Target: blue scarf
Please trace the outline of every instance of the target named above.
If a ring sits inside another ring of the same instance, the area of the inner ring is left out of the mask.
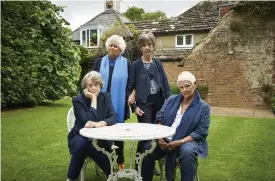
[[[118,121],[120,122],[124,122],[125,109],[126,101],[126,89],[128,77],[128,63],[127,59],[120,55],[116,58],[112,77],[111,84],[111,92],[110,90],[113,105],[116,113],[117,113]],[[109,77],[109,67],[110,63],[109,56],[107,55],[102,58],[102,60],[100,68],[100,74],[101,74],[104,81],[104,86],[101,90],[102,92],[106,92],[107,90],[108,83]]]
[[[201,99],[199,94],[197,90],[195,92],[195,96],[192,102],[182,117],[179,125],[176,129],[176,131],[172,138],[172,140],[177,140],[182,139],[192,133],[194,129],[198,126],[200,120],[202,107],[200,103]],[[162,123],[164,125],[171,127],[175,119],[178,110],[180,106],[181,101],[183,98],[182,94],[179,94],[171,100],[166,106],[164,110],[164,117]],[[176,166],[176,151],[178,150],[172,150],[167,153],[167,155],[165,168],[167,175],[166,173],[168,181],[172,180],[173,175],[175,166]]]

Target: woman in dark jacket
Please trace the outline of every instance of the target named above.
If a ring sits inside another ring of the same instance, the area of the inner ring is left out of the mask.
[[[153,58],[153,54],[155,47],[155,36],[151,33],[146,34],[141,34],[138,39],[138,43],[141,49],[142,53],[142,57],[131,64],[131,69],[129,77],[129,81],[127,91],[129,96],[135,88],[136,92],[136,103],[132,104],[131,107],[132,111],[136,114],[139,123],[155,123],[156,114],[161,108],[164,102],[170,95],[170,88],[168,82],[162,63],[158,60]],[[145,144],[145,140],[138,143],[137,152],[142,153],[143,151],[143,145]]]
[[[198,154],[199,156],[206,157],[208,152],[208,148],[206,139],[208,135],[208,131],[210,123],[210,108],[208,104],[200,98],[200,96],[196,88],[196,80],[193,74],[185,71],[180,74],[177,81],[177,84],[180,90],[180,94],[171,96],[164,104],[161,110],[157,114],[157,123],[174,128],[176,131],[173,136],[158,140],[158,145],[152,153],[144,158],[142,168],[142,175],[143,181],[152,181],[155,160],[159,159],[166,155],[166,163],[165,168],[167,181],[172,181],[177,158],[180,165],[181,173],[181,181],[193,181],[196,171],[196,163]],[[145,151],[151,147],[149,143],[145,145]]]
[[[121,55],[124,51],[126,47],[126,44],[123,38],[117,35],[113,35],[108,38],[105,44],[108,54],[101,59],[97,60],[94,66],[94,70],[98,71],[102,76],[105,83],[101,91],[110,93],[112,100],[113,105],[118,119],[118,123],[122,123],[130,117],[130,111],[128,106],[127,101],[134,101],[130,99],[135,97],[130,95],[129,94],[128,98],[126,92],[128,80],[128,76],[130,68],[130,64],[128,60]],[[116,151],[118,157],[117,161],[120,170],[124,169],[124,145],[123,141],[115,141],[114,144],[119,147]]]
[[[67,177],[67,181],[77,180],[86,157],[89,156],[94,160],[107,176],[109,176],[111,170],[109,160],[107,156],[100,151],[97,151],[88,139],[89,138],[84,137],[79,134],[80,129],[84,128],[94,128],[113,125],[117,122],[117,117],[112,104],[110,95],[107,93],[100,92],[100,90],[103,86],[103,81],[101,75],[95,71],[91,71],[85,75],[82,81],[82,87],[85,91],[78,96],[74,97],[72,101],[75,117],[76,118],[74,127],[70,132],[68,136],[68,145],[71,156],[71,159],[68,171]],[[103,147],[107,150],[111,151],[111,142],[102,140],[99,142],[99,146]]]

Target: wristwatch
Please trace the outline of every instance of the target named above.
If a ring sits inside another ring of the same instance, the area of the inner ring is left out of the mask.
[[[183,145],[185,143],[184,139],[182,139],[180,140]]]

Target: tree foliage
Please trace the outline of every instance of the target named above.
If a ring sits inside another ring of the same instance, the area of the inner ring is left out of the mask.
[[[139,8],[134,6],[130,7],[129,7],[125,13],[123,13],[124,15],[132,21],[150,20],[158,20],[165,19],[167,18],[166,13],[162,12],[163,11],[149,12],[145,12],[143,8]]]
[[[253,17],[261,19],[267,19],[274,20],[275,16],[275,2],[273,1],[240,1],[233,9],[235,12],[240,13],[245,13],[249,14]]]
[[[33,105],[38,103],[45,99],[50,100],[57,100],[75,91],[76,89],[76,83],[80,74],[80,68],[79,63],[80,59],[78,46],[70,40],[70,30],[64,26],[67,22],[58,14],[63,11],[63,7],[57,6],[47,1],[1,1],[1,18],[2,24],[1,43],[2,51],[1,82],[1,99],[2,107],[7,107],[15,105]]]

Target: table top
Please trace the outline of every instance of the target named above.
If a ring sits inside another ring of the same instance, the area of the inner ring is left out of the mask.
[[[156,124],[140,123],[118,123],[112,126],[108,126],[97,128],[83,128],[80,130],[80,134],[85,137],[94,139],[109,140],[119,141],[128,140],[150,140],[162,138],[170,136],[175,134],[175,129],[170,127]]]

